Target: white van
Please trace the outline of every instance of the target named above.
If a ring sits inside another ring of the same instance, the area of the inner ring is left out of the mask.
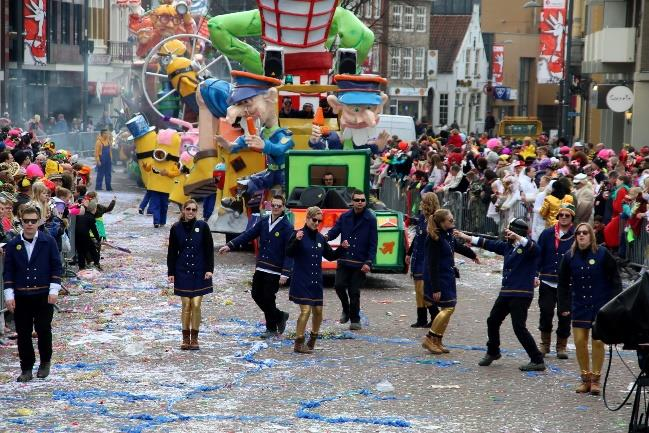
[[[409,142],[417,140],[415,126],[413,118],[409,116],[380,114],[377,130],[379,133],[385,130],[391,135],[396,135],[401,139]]]

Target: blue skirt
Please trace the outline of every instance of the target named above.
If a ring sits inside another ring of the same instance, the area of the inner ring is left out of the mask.
[[[174,294],[183,297],[189,297],[202,296],[213,292],[213,286],[212,279],[204,279],[205,272],[187,271],[177,271],[174,280]]]

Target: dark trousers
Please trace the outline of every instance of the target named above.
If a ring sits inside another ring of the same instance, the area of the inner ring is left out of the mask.
[[[146,190],[145,194],[142,200],[139,205],[139,209],[145,210],[148,207],[151,196],[151,192],[148,190]],[[149,213],[150,213],[150,211],[146,212]]]
[[[539,293],[538,304],[540,309],[539,330],[543,332],[551,333],[553,328],[553,320],[558,300],[557,291],[558,289],[541,282],[539,289]],[[557,331],[556,333],[558,338],[568,338],[570,335],[570,317],[557,314],[558,320]]]
[[[203,218],[206,222],[207,221],[213,213],[216,201],[216,193],[209,195],[203,199]]]
[[[276,307],[276,295],[279,289],[279,280],[280,276],[257,270],[253,276],[251,295],[253,299],[260,309],[264,312],[267,330],[273,332],[277,332],[277,324],[282,318],[283,313]]]
[[[32,340],[32,330],[35,330],[38,336],[38,347],[41,364],[46,363],[51,361],[52,353],[52,341],[51,324],[53,316],[53,305],[48,303],[48,294],[43,295],[21,296],[16,296],[15,301],[15,311],[14,315],[16,327],[18,348],[21,370],[31,370],[35,362],[35,355]]]
[[[85,269],[86,265],[86,261],[89,259],[93,261],[95,265],[100,265],[100,254],[93,240],[88,236],[84,236],[82,237],[77,235],[75,238],[75,247],[77,256],[77,260],[78,266],[80,270]]]
[[[338,264],[335,277],[335,290],[341,302],[343,313],[348,315],[352,323],[356,323],[360,322],[360,290],[364,283],[367,275],[359,269],[350,268],[340,264]]]
[[[528,311],[533,298],[511,297],[498,296],[494,304],[487,320],[488,332],[487,353],[493,356],[497,356],[500,352],[500,327],[507,315],[511,315],[511,319],[514,332],[519,341],[526,351],[532,362],[537,363],[543,362],[543,357],[538,349],[534,339],[526,327],[526,322]]]
[[[101,165],[97,167],[97,174],[95,190],[101,190],[103,181],[105,180],[106,188],[108,191],[112,190],[111,182],[112,178],[112,164],[109,159],[107,163],[102,160]]]
[[[155,191],[150,191],[151,194],[149,204],[149,210],[153,215],[153,224],[166,225],[169,199],[169,194]]]

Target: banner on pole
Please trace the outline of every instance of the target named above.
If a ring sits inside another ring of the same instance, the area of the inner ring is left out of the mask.
[[[25,35],[24,38],[24,64],[31,65],[47,65],[47,31],[46,12],[47,4],[45,0],[23,0],[23,22]]]
[[[564,68],[565,50],[567,29],[566,24],[566,0],[544,0],[542,9],[540,13],[540,22],[539,26],[540,42],[539,55],[537,69],[537,80],[539,84],[557,84],[563,79],[564,73]]]
[[[492,52],[492,78],[493,84],[497,86],[503,84],[504,72],[504,45],[493,45]]]

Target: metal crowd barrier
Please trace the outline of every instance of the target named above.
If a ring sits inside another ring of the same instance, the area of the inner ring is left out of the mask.
[[[4,286],[3,272],[4,270],[4,256],[0,261],[0,336],[4,336],[5,322],[4,315],[5,309]]]
[[[438,197],[442,207],[448,209],[453,213],[457,227],[470,232],[487,234],[502,237],[508,217],[522,218],[528,222],[532,222],[531,208],[522,202],[516,203],[512,213],[500,212],[500,222],[496,223],[492,218],[486,216],[488,205],[482,204],[479,198],[468,193],[452,192],[439,192]],[[420,193],[420,189],[408,189],[402,186],[394,178],[385,178],[379,190],[379,197],[388,208],[403,212],[408,217],[417,217],[418,207],[413,205],[418,199],[411,197]],[[643,229],[635,240],[627,245],[626,258],[634,265],[649,267],[649,233]]]
[[[50,134],[44,136],[47,137],[55,143],[57,149],[63,149],[80,156],[90,156],[94,155],[96,139],[97,141],[98,132],[69,132],[71,133]]]

